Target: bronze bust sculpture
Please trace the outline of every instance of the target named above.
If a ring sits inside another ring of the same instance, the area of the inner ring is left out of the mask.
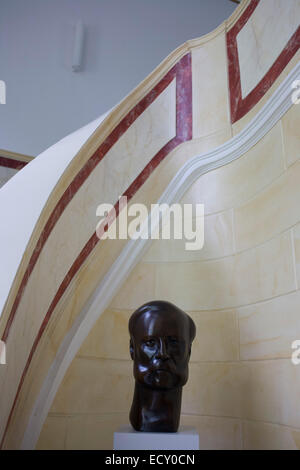
[[[191,345],[196,333],[196,328],[192,319],[184,312],[170,302],[162,301],[151,301],[138,308],[131,316],[129,322],[130,344],[130,355],[134,362],[135,387],[133,401],[130,413],[130,421],[134,429],[138,431],[159,432],[177,432],[179,424],[181,406],[182,386],[188,381],[188,364],[191,352]]]

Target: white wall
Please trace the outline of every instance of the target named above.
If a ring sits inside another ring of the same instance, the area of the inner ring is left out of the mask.
[[[19,171],[11,168],[1,167],[0,165],[0,188],[13,176]]]
[[[6,105],[0,105],[0,148],[31,155],[36,155],[61,138],[99,116],[120,101],[174,49],[185,41],[208,33],[230,16],[236,5],[228,0],[4,0],[0,0],[0,79],[5,80],[7,88]],[[81,19],[86,26],[85,58],[83,71],[78,73],[71,72],[70,53],[73,33],[72,22]]]

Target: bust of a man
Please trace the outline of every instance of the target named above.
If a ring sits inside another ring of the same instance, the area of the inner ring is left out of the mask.
[[[131,316],[129,322],[130,344],[130,353],[134,363],[135,390],[130,415],[130,421],[135,430],[153,432],[176,432],[179,426],[181,406],[182,388],[188,380],[188,363],[190,358],[192,342],[195,336],[196,330],[194,322],[187,314],[171,303],[164,301],[152,301],[138,308]]]

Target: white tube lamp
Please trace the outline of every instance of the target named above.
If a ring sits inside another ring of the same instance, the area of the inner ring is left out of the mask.
[[[84,37],[84,27],[83,22],[79,21],[75,24],[75,30],[73,48],[72,64],[72,68],[73,72],[77,72],[81,70],[82,64],[83,47]]]

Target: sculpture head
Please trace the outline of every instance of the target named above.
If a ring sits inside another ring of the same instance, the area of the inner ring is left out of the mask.
[[[129,321],[130,345],[130,353],[134,363],[134,377],[137,382],[144,385],[149,388],[159,390],[168,390],[183,386],[188,381],[188,364],[191,352],[191,345],[194,338],[196,330],[194,322],[187,314],[171,303],[164,301],[152,301],[142,306],[133,313]]]

